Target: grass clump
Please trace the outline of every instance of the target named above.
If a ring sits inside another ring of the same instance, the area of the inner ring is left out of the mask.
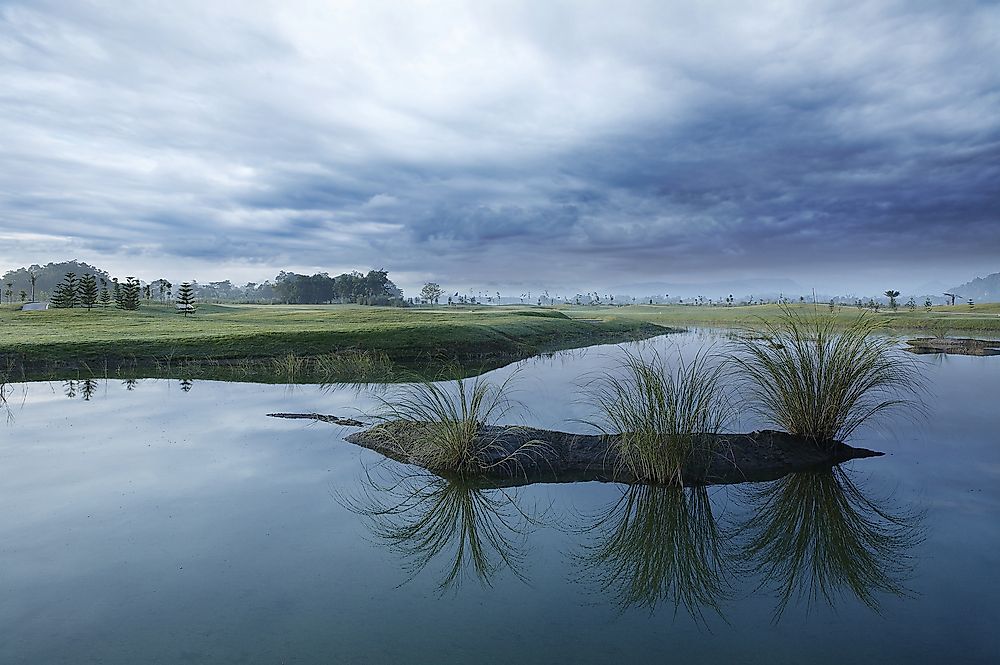
[[[517,405],[509,396],[513,374],[498,384],[482,376],[446,382],[422,381],[402,386],[386,397],[382,397],[383,409],[376,419],[390,427],[383,428],[401,454],[413,462],[433,471],[445,471],[464,476],[474,476],[497,467],[516,466],[519,458],[537,446],[537,442],[528,442],[511,449],[504,445],[505,429],[496,424]]]
[[[338,380],[354,383],[387,383],[394,380],[396,373],[394,365],[385,353],[358,349],[319,356],[315,359],[316,369],[319,375],[327,382]]]
[[[726,364],[713,362],[709,355],[700,353],[689,363],[678,356],[676,366],[672,367],[655,351],[645,357],[627,351],[617,374],[609,374],[596,381],[591,392],[592,401],[601,414],[601,420],[592,424],[610,438],[617,457],[616,464],[640,481],[664,484],[681,482],[684,465],[696,453],[708,453],[710,435],[720,432],[732,418],[732,409],[722,383]]]
[[[795,435],[820,443],[844,440],[862,425],[888,410],[907,404],[920,388],[921,380],[913,361],[902,352],[895,340],[882,334],[884,328],[875,318],[861,314],[846,328],[838,329],[835,318],[822,315],[802,315],[786,309],[783,317],[775,321],[762,321],[762,330],[755,330],[753,338],[746,337],[737,342],[739,350],[736,361],[746,380],[746,396],[750,406],[774,424]]]

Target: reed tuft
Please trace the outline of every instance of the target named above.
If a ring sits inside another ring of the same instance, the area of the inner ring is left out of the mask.
[[[785,308],[782,318],[772,321],[762,321],[762,329],[738,341],[736,363],[745,379],[745,396],[749,406],[777,426],[791,433],[821,444],[846,439],[862,425],[885,412],[912,402],[922,386],[922,380],[914,362],[903,353],[895,340],[882,334],[882,325],[866,313],[859,316],[845,329],[837,329],[835,317],[824,315],[801,315]]]
[[[591,423],[612,440],[617,456],[616,464],[640,481],[662,484],[680,484],[685,463],[697,452],[708,452],[710,436],[723,430],[733,417],[733,411],[722,382],[726,364],[713,361],[709,354],[699,353],[688,363],[678,356],[676,366],[671,367],[658,352],[653,351],[645,356],[627,351],[618,372],[606,375],[593,383],[590,392],[591,400],[601,414],[599,421]]]

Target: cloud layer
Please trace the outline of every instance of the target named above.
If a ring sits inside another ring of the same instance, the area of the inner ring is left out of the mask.
[[[369,2],[0,3],[0,258],[13,265],[73,256],[153,277],[263,278],[283,269],[336,271],[382,265],[408,285],[429,277],[458,287],[493,284],[585,288],[654,280],[687,281],[747,277],[788,277],[842,291],[891,278],[912,283],[1000,270],[1000,6],[994,3],[867,2],[863,3],[453,2]]]

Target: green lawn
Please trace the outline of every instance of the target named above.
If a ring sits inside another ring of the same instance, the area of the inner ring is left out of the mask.
[[[763,320],[776,318],[783,313],[779,305],[734,306],[635,305],[622,307],[602,307],[568,306],[557,308],[572,318],[608,321],[644,321],[666,326],[707,326],[736,327],[753,326]],[[884,320],[889,328],[902,332],[925,332],[929,334],[941,335],[966,333],[983,335],[1000,334],[1000,304],[989,303],[970,309],[967,305],[935,306],[930,313],[919,307],[913,313],[903,306],[894,312],[885,309],[874,315]],[[835,316],[846,324],[858,316],[860,311],[851,305],[835,308]],[[795,304],[790,306],[794,311],[805,313],[819,312],[824,315],[830,314],[828,305]]]
[[[184,317],[166,305],[147,305],[136,312],[108,309],[23,312],[10,305],[0,308],[0,353],[10,370],[27,368],[30,374],[54,366],[143,366],[169,362],[277,358],[293,354],[299,357],[314,357],[355,349],[380,354],[395,362],[420,365],[448,359],[464,363],[494,364],[497,360],[525,357],[545,351],[651,336],[665,331],[643,320],[624,318],[598,322],[574,320],[554,310],[513,308],[385,308],[344,305],[316,306],[271,306],[201,305],[194,316]]]

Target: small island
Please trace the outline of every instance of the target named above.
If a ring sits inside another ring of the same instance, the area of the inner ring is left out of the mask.
[[[581,434],[512,425],[485,425],[480,428],[475,445],[484,455],[483,470],[475,480],[488,487],[510,487],[541,483],[580,482],[591,481],[636,484],[640,483],[616,457],[616,436]],[[854,459],[881,456],[882,453],[837,442],[819,446],[801,437],[773,430],[764,430],[748,433],[700,435],[700,452],[691,456],[681,473],[684,486],[728,484],[774,480],[795,472],[832,465]],[[426,467],[404,451],[414,449],[416,441],[434,436],[434,424],[400,420],[382,423],[345,437],[346,441],[376,452],[396,461]],[[282,414],[267,414],[282,418],[310,419],[347,426],[360,426],[359,421],[321,414]],[[441,474],[440,470],[426,469]]]

